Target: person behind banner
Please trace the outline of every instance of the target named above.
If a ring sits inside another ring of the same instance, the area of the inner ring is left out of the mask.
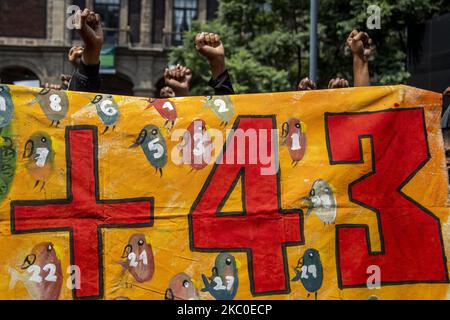
[[[82,51],[81,58],[77,61],[76,56],[72,62],[75,65],[76,69],[69,84],[69,90],[87,92],[98,92],[101,85],[101,80],[99,75],[100,63],[100,54],[103,43],[103,33],[100,15],[88,9],[84,9],[81,13],[81,10],[76,14],[80,14],[80,26],[79,33],[84,43],[84,47],[83,50],[76,50],[72,53],[75,57],[79,51]]]
[[[444,147],[446,159],[446,163],[447,169],[449,173],[449,185],[450,183],[450,105],[449,105],[443,115],[441,121],[441,126],[444,142]],[[450,87],[449,87],[444,91],[443,95],[446,96],[450,97]]]
[[[214,33],[203,32],[196,34],[195,41],[195,47],[200,54],[207,58],[210,65],[212,76],[208,84],[214,89],[215,95],[231,95],[235,94],[234,90],[232,86],[231,79],[225,65],[225,51],[224,46],[219,35]]]

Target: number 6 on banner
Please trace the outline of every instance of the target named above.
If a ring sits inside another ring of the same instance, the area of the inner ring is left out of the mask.
[[[361,138],[370,138],[372,147],[372,171],[349,185],[349,197],[351,201],[376,213],[378,221],[381,243],[381,252],[372,251],[367,225],[337,225],[336,232],[338,280],[340,288],[366,286],[367,274],[367,267],[373,265],[379,266],[381,273],[381,285],[387,285],[424,282],[429,283],[449,282],[439,218],[404,193],[402,189],[430,159],[423,109],[415,108],[362,113],[325,114],[325,123],[328,152],[331,165],[363,163]]]

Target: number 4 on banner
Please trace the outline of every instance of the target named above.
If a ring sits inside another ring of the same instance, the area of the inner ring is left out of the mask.
[[[287,246],[304,244],[303,227],[303,215],[301,210],[281,210],[280,189],[280,172],[269,175],[261,175],[261,169],[269,166],[263,165],[259,155],[257,161],[249,161],[250,148],[258,148],[256,154],[260,155],[260,147],[266,143],[267,156],[278,164],[277,153],[272,154],[272,144],[278,146],[278,139],[270,134],[276,127],[275,116],[244,116],[238,118],[233,127],[235,131],[231,133],[224,147],[222,154],[223,163],[215,164],[201,191],[193,205],[189,216],[190,228],[190,245],[192,251],[215,252],[223,251],[234,252],[247,252],[248,266],[252,295],[259,295],[290,293],[289,278],[286,251]],[[222,208],[239,180],[242,184],[242,212],[220,212]],[[257,133],[264,131],[268,133],[266,142],[261,142],[261,133],[257,135],[258,141],[250,141],[246,138],[244,144],[237,143],[238,138],[236,131],[241,130],[245,133],[256,130]],[[231,162],[226,154],[234,151]],[[243,156],[246,161],[243,165],[239,160]],[[237,148],[242,145],[246,147]]]

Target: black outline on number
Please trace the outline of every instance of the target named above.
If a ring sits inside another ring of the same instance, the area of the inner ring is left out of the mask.
[[[300,246],[305,244],[303,209],[281,209],[281,185],[280,181],[281,175],[281,166],[278,167],[277,176],[277,186],[278,190],[277,194],[278,206],[278,210],[280,214],[294,213],[299,215],[299,224],[300,228],[299,233],[302,240],[298,241],[281,243],[283,262],[284,266],[285,284],[286,290],[271,291],[255,293],[252,265],[253,265],[252,250],[248,248],[236,248],[232,249],[228,248],[196,248],[194,244],[194,234],[192,218],[194,212],[204,193],[208,188],[210,183],[213,178],[220,161],[216,161],[202,188],[192,206],[188,215],[189,229],[189,245],[192,252],[230,252],[242,252],[247,253],[248,270],[251,292],[252,296],[261,296],[283,294],[288,294],[291,292],[290,283],[289,269],[286,248],[292,246]],[[232,216],[246,216],[244,179],[245,173],[245,163],[242,166],[232,183],[224,198],[219,205],[215,213],[215,217]],[[241,177],[242,189],[242,200],[243,212],[227,212],[225,213],[220,211],[228,198],[234,189],[239,180]],[[277,129],[276,115],[241,115],[236,118],[232,128],[235,130],[228,136],[218,160],[222,158],[234,135],[235,131],[239,124],[241,118],[272,118],[272,129]],[[272,144],[278,146],[278,136],[272,139]],[[275,148],[277,162],[279,161],[278,148]]]
[[[399,281],[381,281],[380,285],[398,285],[422,283],[449,283],[448,270],[440,219],[427,209],[413,199],[409,197],[401,191],[406,184],[426,165],[431,158],[429,148],[428,137],[425,119],[424,108],[403,108],[401,109],[388,109],[375,111],[359,112],[325,113],[324,117],[326,142],[328,157],[331,165],[344,164],[360,164],[364,163],[362,139],[369,138],[371,146],[372,170],[349,184],[348,189],[349,200],[354,203],[371,211],[376,213],[378,229],[379,231],[381,251],[372,251],[372,247],[370,239],[369,228],[367,224],[342,224],[336,225],[335,244],[335,249],[338,285],[340,289],[349,288],[357,288],[366,287],[367,283],[356,285],[343,285],[341,271],[339,255],[339,239],[338,237],[339,229],[346,228],[361,228],[365,229],[365,234],[368,245],[368,255],[384,255],[384,239],[379,210],[353,199],[351,190],[354,185],[364,180],[370,176],[376,174],[375,165],[375,155],[372,135],[358,135],[360,159],[355,161],[336,161],[332,159],[331,149],[329,137],[328,117],[338,115],[354,115],[371,114],[391,112],[399,112],[415,110],[421,110],[422,114],[423,128],[427,151],[427,157],[399,186],[396,190],[398,194],[430,216],[437,222],[444,266],[446,279],[444,280],[421,280]]]
[[[117,199],[101,200],[99,190],[98,152],[98,130],[96,126],[84,125],[66,126],[65,135],[66,161],[66,185],[67,199],[37,200],[19,200],[11,201],[10,207],[11,209],[11,234],[22,234],[48,232],[69,231],[70,246],[70,263],[74,266],[73,231],[71,227],[59,228],[50,228],[27,230],[15,230],[15,223],[14,208],[17,206],[39,206],[52,204],[69,205],[73,202],[71,170],[71,163],[69,139],[69,131],[78,130],[93,130],[93,136],[94,175],[95,187],[95,195],[96,203],[103,204],[109,204],[129,202],[143,202],[148,201],[150,204],[149,223],[125,224],[97,224],[98,250],[99,296],[76,297],[76,288],[72,289],[72,295],[74,299],[102,299],[104,294],[103,271],[103,245],[102,228],[134,228],[149,227],[153,226],[154,220],[154,197],[148,197],[125,199]]]

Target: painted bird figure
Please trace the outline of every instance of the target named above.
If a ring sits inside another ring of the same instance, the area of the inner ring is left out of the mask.
[[[134,144],[128,148],[136,148],[140,145],[147,159],[150,163],[158,172],[158,169],[162,178],[162,168],[166,165],[168,156],[166,141],[158,128],[154,125],[146,125],[141,131],[139,135]]]
[[[216,258],[214,267],[212,269],[212,275],[208,278],[202,273],[202,279],[205,286],[202,290],[202,292],[208,292],[217,300],[233,300],[236,295],[238,288],[238,273],[239,263],[232,254],[224,253],[220,253]]]
[[[14,107],[10,90],[8,86],[0,85],[0,135],[4,127],[8,126],[12,119],[14,111]]]
[[[194,282],[186,273],[182,272],[177,274],[170,280],[168,288],[165,293],[165,300],[200,300],[199,294]]]
[[[291,281],[295,282],[301,280],[304,287],[308,292],[307,298],[309,298],[311,293],[315,293],[315,300],[317,300],[317,291],[321,288],[323,280],[323,269],[321,261],[319,252],[315,249],[310,248],[306,250],[302,258],[300,258],[296,267],[294,271],[296,275]]]
[[[307,216],[308,216],[313,212],[315,212],[319,219],[326,224],[330,224],[334,222],[336,218],[336,198],[334,194],[333,189],[325,180],[319,179],[314,182],[312,187],[310,191],[310,196],[301,200],[308,205]]]
[[[232,102],[230,97],[225,95],[226,96],[207,96],[205,101],[203,100],[205,108],[210,108],[214,113],[221,121],[220,125],[227,125],[229,121],[233,118],[234,114],[234,106]]]
[[[144,234],[133,234],[129,239],[128,243],[125,247],[122,256],[126,260],[118,262],[123,268],[124,273],[127,269],[135,280],[140,283],[146,282],[151,280],[153,276],[154,272],[154,258],[152,249],[151,245],[147,242]]]
[[[91,103],[91,104],[95,105],[97,113],[100,119],[105,126],[105,128],[102,134],[105,134],[112,125],[114,131],[116,125],[119,119],[120,115],[119,108],[112,95],[99,94],[95,96]]]
[[[52,89],[44,88],[38,93],[33,95],[35,96],[35,99],[28,104],[29,106],[33,105],[37,103],[41,108],[48,119],[52,121],[50,126],[56,124],[55,127],[59,125],[61,120],[65,118],[68,112],[69,104],[67,93],[64,91],[60,91]]]
[[[297,118],[289,118],[282,126],[282,140],[283,144],[287,146],[289,151],[290,156],[292,159],[292,163],[295,167],[301,159],[302,160],[305,154],[307,144],[306,129],[306,125]]]
[[[157,111],[166,121],[164,125],[164,127],[170,130],[172,129],[174,125],[177,118],[177,112],[176,108],[175,103],[171,101],[168,99],[158,99],[150,98],[146,100],[144,100],[150,104],[144,109],[146,110],[152,107],[154,107]]]
[[[44,242],[36,245],[26,257],[20,268],[27,271],[25,272],[20,272],[13,268],[8,269],[11,278],[10,280],[9,289],[13,289],[17,281],[21,281],[24,285],[32,300],[57,300],[60,294],[63,280],[62,273],[61,263],[51,242]]]
[[[201,119],[194,119],[191,123],[184,134],[178,147],[180,150],[183,161],[186,164],[190,164],[193,170],[200,170],[206,167],[211,160],[212,152],[212,139],[207,130],[205,121]]]
[[[24,148],[23,157],[27,161],[25,166],[30,174],[36,181],[34,188],[36,188],[42,180],[41,190],[45,187],[46,181],[50,176],[52,174],[55,154],[52,145],[52,139],[46,132],[35,132],[26,143]]]

